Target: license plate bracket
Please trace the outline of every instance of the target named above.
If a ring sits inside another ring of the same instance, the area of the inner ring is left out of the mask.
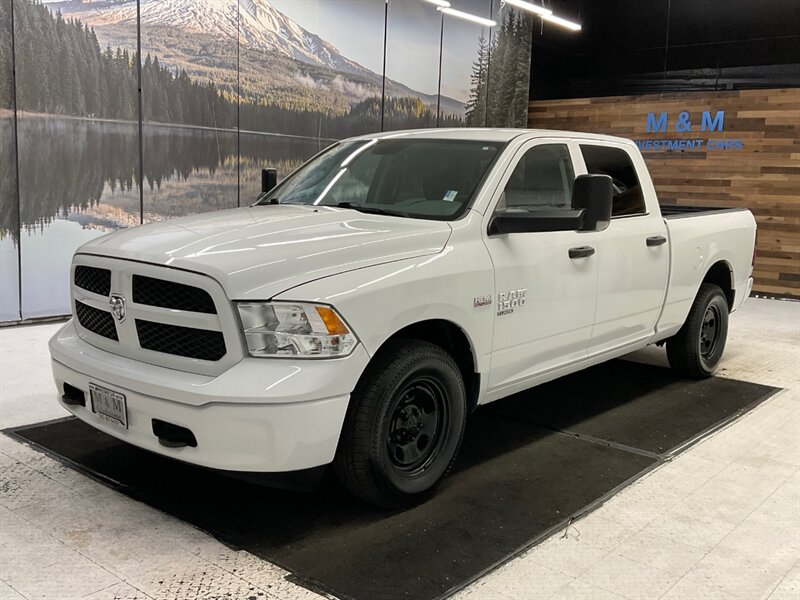
[[[89,387],[92,410],[98,417],[117,426],[128,429],[126,399],[125,395],[115,391],[90,382]]]

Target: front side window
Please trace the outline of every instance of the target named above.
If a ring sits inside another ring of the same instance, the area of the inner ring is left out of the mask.
[[[605,146],[591,145],[580,145],[581,150],[588,173],[608,175],[612,178],[614,192],[612,213],[612,217],[633,215],[646,213],[645,201],[636,170],[628,153],[623,149]]]
[[[517,210],[532,211],[555,210],[570,210],[574,174],[567,144],[541,144],[527,150],[515,167],[506,185],[497,210]]]
[[[469,206],[483,178],[502,149],[503,144],[496,142],[428,139],[378,139],[344,142],[336,145],[309,162],[287,178],[258,203],[304,204],[322,206],[336,206],[409,217],[450,220],[457,217]]]

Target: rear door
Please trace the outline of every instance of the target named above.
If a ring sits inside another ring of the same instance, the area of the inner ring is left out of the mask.
[[[562,139],[536,139],[521,146],[503,178],[484,220],[484,236],[495,270],[494,327],[492,365],[489,379],[490,395],[523,388],[537,376],[585,357],[593,323],[597,285],[597,257],[590,252],[570,258],[570,249],[591,248],[597,236],[595,232],[557,231],[488,235],[487,228],[493,214],[500,211],[570,210],[574,177],[574,155],[578,148]]]
[[[589,356],[635,344],[652,336],[664,301],[668,279],[670,250],[666,225],[655,207],[657,201],[649,178],[640,181],[636,170],[647,169],[641,157],[625,146],[602,142],[581,142],[579,148],[586,172],[612,176],[615,192],[611,222],[608,228],[599,234],[597,241],[598,282],[596,316],[588,352]],[[655,213],[648,212],[648,205],[656,209]]]

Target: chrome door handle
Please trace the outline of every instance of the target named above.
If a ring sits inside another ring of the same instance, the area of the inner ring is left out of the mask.
[[[587,257],[591,256],[595,254],[595,248],[588,246],[583,246],[579,247],[569,248],[569,255],[570,259],[574,259]]]
[[[646,239],[646,245],[649,247],[659,246],[666,243],[667,241],[666,237],[659,235],[651,236]]]

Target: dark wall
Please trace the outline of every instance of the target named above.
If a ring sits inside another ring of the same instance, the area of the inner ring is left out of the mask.
[[[531,99],[546,99],[686,91],[794,87],[800,86],[800,0],[551,0],[545,4],[559,15],[579,21],[584,29],[576,34],[544,22],[535,28],[531,74]]]

